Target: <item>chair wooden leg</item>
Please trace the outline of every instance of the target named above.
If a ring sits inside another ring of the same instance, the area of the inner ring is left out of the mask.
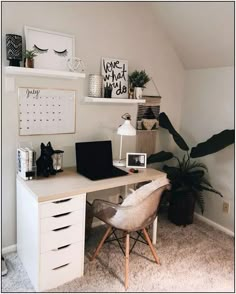
[[[90,261],[93,261],[98,254],[103,244],[107,238],[112,228],[113,227],[109,226],[104,235],[97,248],[96,249],[96,250],[93,255],[90,259]]]
[[[147,241],[152,253],[157,264],[160,264],[160,262],[155,250],[153,246],[149,236],[145,228],[144,227],[143,232],[145,237]]]
[[[126,241],[125,256],[125,290],[127,290],[128,286],[129,270],[129,246],[130,248],[129,243],[129,235],[127,232],[126,237]]]

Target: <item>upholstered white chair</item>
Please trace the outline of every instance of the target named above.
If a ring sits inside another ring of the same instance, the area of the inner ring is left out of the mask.
[[[159,260],[146,229],[146,227],[153,223],[153,222],[156,217],[157,211],[163,191],[169,188],[169,183],[168,178],[164,177],[154,181],[141,187],[127,196],[122,204],[116,204],[103,200],[97,199],[93,201],[92,209],[94,216],[106,223],[108,227],[103,237],[90,260],[94,260],[98,254],[103,244],[110,236],[114,234],[115,238],[122,250],[125,256],[125,290],[128,286],[129,258],[130,248],[130,232],[138,232],[138,238],[141,237],[146,240],[157,264],[160,264]],[[124,238],[126,239],[125,246],[125,253],[115,232],[117,229],[124,231]],[[135,244],[138,239],[136,239]],[[142,235],[143,232],[144,238]]]

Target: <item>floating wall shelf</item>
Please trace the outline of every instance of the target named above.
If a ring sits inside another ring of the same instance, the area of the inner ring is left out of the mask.
[[[38,77],[53,78],[70,79],[74,79],[85,78],[85,73],[72,72],[43,69],[29,68],[20,67],[6,66],[5,69],[5,73],[6,75],[17,76],[25,76]]]
[[[111,98],[99,98],[89,97],[85,97],[85,102],[92,103],[105,103],[112,104],[112,103],[119,104],[135,104],[144,103],[147,101],[144,99],[129,99]]]

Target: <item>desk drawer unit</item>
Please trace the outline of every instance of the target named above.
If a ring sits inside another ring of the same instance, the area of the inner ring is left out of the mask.
[[[85,217],[85,211],[86,195],[84,194],[76,197],[62,199],[40,204],[39,210],[40,222],[40,290],[46,290],[59,285],[83,275],[84,251]]]

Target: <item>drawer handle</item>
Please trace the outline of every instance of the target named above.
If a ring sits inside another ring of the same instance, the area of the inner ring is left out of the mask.
[[[70,214],[72,212],[67,212],[69,213],[65,213],[52,216],[55,218],[56,218],[65,216]]]
[[[66,263],[68,264],[65,264],[61,266],[57,267],[51,270],[57,270],[64,267],[68,266],[70,263]]]
[[[70,227],[70,226],[71,225],[67,226],[55,229],[52,231],[58,231],[66,229]]]
[[[73,199],[71,198],[67,198],[69,199],[64,199],[52,202],[52,203],[57,204],[64,203],[62,202],[67,202]]]
[[[71,244],[67,244],[69,245],[62,246],[55,249],[52,249],[52,251],[58,251],[62,249],[64,249],[70,246],[71,246]]]

